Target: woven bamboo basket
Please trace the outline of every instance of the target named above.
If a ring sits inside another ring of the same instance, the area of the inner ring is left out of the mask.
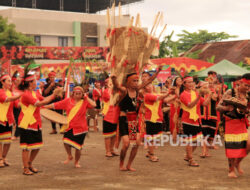
[[[111,58],[112,68],[112,73],[118,74],[118,81],[123,83],[125,77],[128,73],[137,72],[141,71],[144,66],[148,63],[148,60],[152,54],[153,50],[157,47],[158,39],[150,37],[143,29],[136,27],[132,26],[130,27],[124,27],[116,28],[111,32],[110,41]]]

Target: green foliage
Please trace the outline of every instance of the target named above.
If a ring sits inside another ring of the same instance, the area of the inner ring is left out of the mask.
[[[189,53],[184,57],[188,57],[194,59],[198,59],[199,58],[199,54],[200,54],[202,50],[197,50],[197,51]]]
[[[183,30],[181,34],[176,34],[179,38],[179,40],[175,41],[171,40],[174,33],[174,31],[169,35],[165,36],[164,40],[160,42],[160,47],[159,56],[153,58],[172,57],[178,57],[180,53],[183,53],[187,51],[195,45],[197,44],[211,42],[216,42],[231,38],[233,38],[238,37],[234,35],[230,35],[224,32],[217,33],[215,32],[210,33],[206,30],[198,30],[198,32],[194,32],[192,33],[185,30]],[[200,50],[187,54],[186,56],[194,59],[198,59],[201,52],[201,50]],[[213,62],[214,62],[214,58],[212,56],[209,60]]]
[[[238,37],[234,35],[230,35],[224,32],[217,33],[215,32],[210,33],[206,30],[198,30],[198,32],[194,32],[192,33],[185,30],[184,31],[183,29],[182,34],[178,34],[176,35],[180,38],[179,39],[177,42],[177,48],[182,52],[184,52],[188,50],[194,46],[194,45],[203,43],[212,42],[216,42],[231,38],[233,38]]]
[[[250,70],[250,66],[247,64],[246,64],[242,61],[240,61],[237,65],[245,69]]]
[[[160,41],[160,45],[159,56],[155,57],[152,58],[174,57],[178,57],[178,51],[177,47],[176,42],[172,41],[172,37],[174,33],[174,31],[171,31],[173,32],[169,35],[165,36],[164,40],[161,43]]]
[[[15,30],[15,25],[13,24],[8,24],[8,20],[7,19],[0,16],[0,46],[24,46],[35,45],[34,41],[32,37],[29,37]],[[15,64],[22,64],[32,61],[29,59],[24,59],[22,60],[13,60],[12,63]]]
[[[214,55],[212,56],[210,57],[212,58],[207,58],[207,62],[212,63],[214,63],[215,57],[215,55]]]

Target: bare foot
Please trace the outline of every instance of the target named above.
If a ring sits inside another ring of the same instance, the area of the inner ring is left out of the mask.
[[[232,171],[228,173],[228,177],[233,178],[237,178],[237,176],[234,171]]]
[[[129,170],[125,167],[120,167],[120,171],[126,171]]]
[[[68,158],[62,163],[67,164],[73,159],[73,156],[68,156]]]
[[[80,166],[79,162],[76,162],[75,164],[75,168],[81,168],[81,164]]]
[[[14,141],[17,140],[17,137],[13,136],[10,138]]]
[[[244,173],[244,171],[239,167],[241,166],[236,167],[237,170],[239,175],[243,175]]]
[[[128,167],[127,165],[127,170],[134,172],[137,170],[131,167]]]
[[[109,157],[113,157],[112,153],[110,152],[106,152],[106,155],[104,156]]]
[[[124,164],[120,164],[120,171],[127,171],[128,169],[127,168],[122,165]]]

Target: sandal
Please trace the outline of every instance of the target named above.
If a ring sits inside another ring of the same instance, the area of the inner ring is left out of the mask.
[[[30,171],[34,173],[38,173],[38,169],[34,168],[32,166],[28,168]]]
[[[148,150],[147,153],[145,156],[148,158],[149,158],[151,154],[150,153]]]
[[[188,163],[189,159],[187,156],[187,155],[185,155],[184,160],[185,161],[187,161]]]
[[[189,162],[189,166],[194,167],[199,167],[199,164],[192,159],[190,159]]]
[[[206,155],[205,154],[201,154],[200,157],[202,158],[206,158]]]
[[[38,173],[38,169],[34,168],[31,163],[32,162],[28,162],[29,166],[28,168],[31,172],[36,173]]]
[[[10,166],[10,165],[5,158],[3,158],[3,162],[4,166]]]
[[[107,152],[105,156],[108,157],[113,157],[113,156],[112,152],[111,154],[107,154]]]
[[[29,167],[24,167],[23,170],[24,168],[23,175],[28,175],[29,176],[35,174],[31,171],[30,171]]]
[[[115,152],[111,152],[112,156],[119,156],[119,154]]]
[[[155,154],[150,154],[150,159],[149,160],[153,162],[158,162],[159,160],[160,159],[156,156],[153,155]]]

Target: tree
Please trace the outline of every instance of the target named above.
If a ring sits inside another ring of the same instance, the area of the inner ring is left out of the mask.
[[[4,17],[0,16],[0,46],[24,46],[35,45],[34,41],[32,37],[29,37],[15,30],[15,25],[13,24],[8,24],[8,22],[7,18],[2,18]],[[26,60],[12,60],[13,64],[22,64],[32,60],[29,59],[24,59]]]
[[[185,30],[183,30],[181,34],[176,34],[179,38],[179,40],[175,41],[171,40],[174,33],[174,31],[169,35],[165,36],[164,40],[160,42],[160,46],[159,55],[157,58],[168,57],[178,57],[180,53],[181,54],[187,51],[197,44],[211,42],[216,42],[231,38],[233,38],[238,37],[234,35],[230,35],[224,32],[217,33],[215,32],[210,33],[206,30],[198,30],[198,32],[196,32],[192,33]],[[199,51],[192,52],[186,55],[186,56],[194,59],[198,59],[199,58],[199,54],[202,50],[197,50]],[[211,58],[210,61],[213,61],[213,58]]]
[[[197,44],[211,42],[216,42],[231,38],[234,38],[238,36],[234,35],[230,35],[224,32],[217,33],[215,32],[210,33],[206,30],[198,30],[198,32],[194,32],[192,33],[185,30],[182,30],[182,34],[178,34],[176,35],[180,38],[179,39],[177,42],[177,49],[181,52],[185,52]]]
[[[173,32],[169,35],[165,36],[164,40],[161,43],[160,41],[160,45],[159,56],[153,58],[171,57],[178,57],[178,51],[177,47],[176,42],[172,41],[172,37],[174,33],[174,31],[171,31]]]

